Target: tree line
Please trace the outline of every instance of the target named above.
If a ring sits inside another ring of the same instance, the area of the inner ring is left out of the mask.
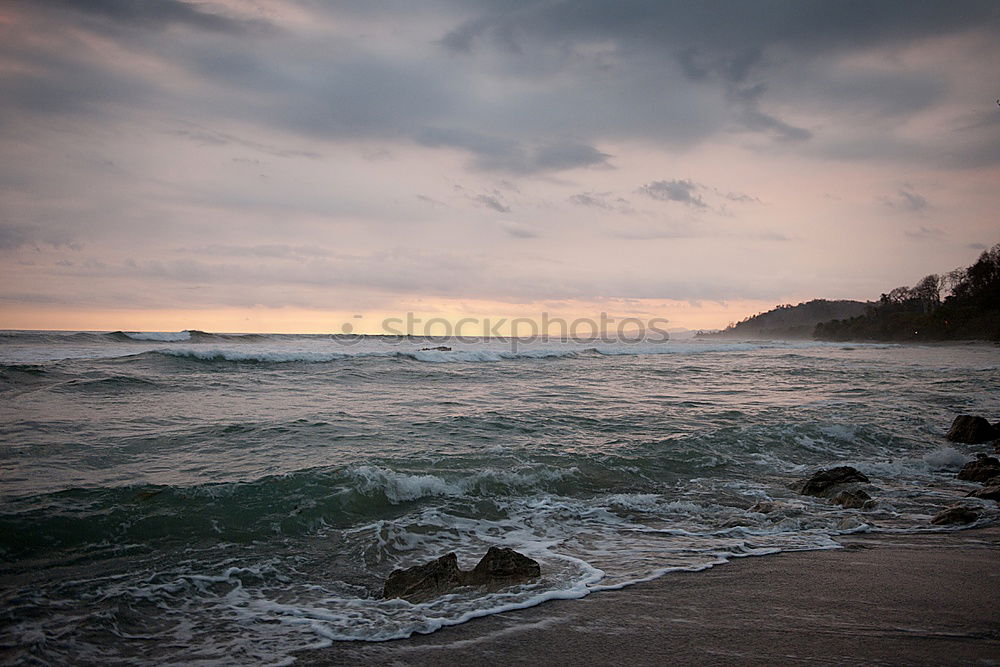
[[[907,341],[932,340],[987,340],[1000,341],[1000,243],[984,251],[972,266],[955,270],[943,275],[930,274],[911,287],[899,287],[881,295],[878,301],[868,306],[862,315],[847,319],[837,319],[817,324],[813,334],[816,339],[837,341],[852,340]]]

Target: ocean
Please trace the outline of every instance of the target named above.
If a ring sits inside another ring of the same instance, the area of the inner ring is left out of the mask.
[[[840,534],[956,530],[929,525],[929,517],[976,486],[955,480],[956,469],[983,448],[949,443],[943,437],[955,414],[1000,415],[1000,349],[992,345],[909,346],[758,341],[676,340],[652,343],[495,339],[454,342],[429,338],[175,333],[0,332],[0,658],[11,664],[288,664],[299,651],[347,640],[386,641],[553,599],[576,598],[683,571],[703,570],[736,558],[787,551],[836,548]],[[419,604],[379,598],[389,572],[455,552],[463,569],[471,568],[492,545],[511,547],[539,561],[543,577],[529,584],[492,592],[462,590]],[[834,465],[853,465],[872,479],[873,509],[847,509],[792,491],[794,481]],[[996,502],[967,499],[985,512],[978,525],[1000,523]],[[768,514],[753,509],[764,500],[776,504]]]

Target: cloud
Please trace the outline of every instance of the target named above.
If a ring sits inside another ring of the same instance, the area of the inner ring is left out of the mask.
[[[757,197],[739,192],[728,192],[721,196],[730,201],[740,203],[761,203],[761,200]]]
[[[73,234],[63,230],[35,225],[4,223],[0,223],[0,252],[13,251],[23,248],[30,248],[39,249],[40,246],[65,247],[78,251],[82,246]]]
[[[921,212],[925,210],[930,206],[926,198],[918,194],[903,189],[899,190],[899,194],[905,208],[914,212]]]
[[[994,1],[841,3],[812,0],[768,4],[634,0],[433,1],[429,3],[291,0],[279,3],[159,0],[41,0],[4,4],[0,58],[0,193],[5,211],[0,233],[2,295],[45,291],[82,304],[99,292],[132,304],[123,283],[149,303],[281,303],[284,298],[328,306],[357,292],[517,299],[659,294],[685,298],[731,297],[773,292],[828,288],[865,296],[864,262],[883,265],[889,243],[874,233],[861,250],[850,236],[820,233],[834,219],[862,233],[878,224],[880,206],[855,211],[851,202],[872,201],[871,183],[891,183],[883,200],[909,221],[910,236],[931,239],[944,228],[955,244],[911,243],[904,268],[951,258],[964,241],[978,238],[995,200],[992,170],[1000,165],[1000,113],[982,86],[1000,54],[1000,19]],[[938,200],[963,203],[950,209],[947,227],[936,217]],[[935,184],[929,197],[900,178]],[[843,200],[820,199],[833,182]],[[90,263],[66,250],[84,243]],[[746,242],[766,257],[745,258]],[[691,176],[653,181],[660,174]]]
[[[681,53],[698,66],[693,71],[710,67],[728,72],[733,81],[744,77],[747,70],[762,59],[761,48],[777,44],[796,54],[813,56],[889,42],[906,42],[934,35],[960,32],[984,25],[1000,25],[991,0],[963,1],[960,10],[945,4],[887,0],[859,12],[856,5],[810,0],[772,4],[764,11],[752,3],[719,4],[655,0],[624,0],[611,4],[598,0],[562,0],[540,3],[494,0],[475,4],[479,15],[462,22],[443,36],[442,45],[458,53],[468,53],[480,48],[497,48],[524,53],[531,41],[558,37],[567,40],[594,41],[604,39],[627,40],[668,52]]]
[[[418,200],[427,204],[433,207],[447,207],[447,204],[439,200],[429,196],[421,194],[415,195]]]
[[[31,0],[34,8],[73,12],[79,15],[106,20],[113,23],[153,30],[160,30],[177,25],[213,32],[243,34],[253,30],[259,31],[267,27],[266,23],[258,19],[250,20],[230,17],[220,13],[204,11],[196,4],[179,0],[88,0],[81,2],[70,0]]]
[[[208,255],[212,256],[269,258],[284,259],[297,259],[305,257],[328,257],[332,255],[331,251],[321,247],[304,245],[294,246],[283,244],[274,244],[246,246],[222,244],[214,244],[203,246],[177,248],[176,253],[183,254]]]
[[[567,141],[547,142],[530,145],[511,139],[458,129],[424,128],[418,134],[417,141],[424,146],[461,148],[474,154],[473,166],[478,169],[490,171],[503,171],[520,174],[544,173],[579,168],[607,167],[610,156],[588,145]]]
[[[940,228],[921,226],[919,228],[912,230],[905,230],[904,232],[908,237],[920,240],[936,240],[944,238],[945,234]]]
[[[621,197],[614,197],[611,192],[597,192],[592,191],[575,194],[569,197],[569,201],[575,205],[610,212],[630,214],[634,212],[627,200]]]
[[[478,194],[473,199],[481,205],[485,207],[501,213],[508,213],[512,210],[510,207],[502,203],[496,195]]]
[[[276,157],[303,157],[313,159],[321,157],[319,153],[312,151],[289,149],[274,146],[256,141],[241,138],[229,133],[215,131],[189,123],[190,127],[179,129],[169,130],[168,134],[188,139],[200,145],[207,146],[218,146],[237,145]]]
[[[704,209],[707,205],[699,194],[695,194],[702,187],[689,180],[675,180],[667,181],[654,181],[640,187],[639,191],[648,196],[661,201],[676,201],[692,207]]]
[[[883,203],[888,206],[894,208],[898,208],[913,213],[922,213],[926,211],[930,208],[930,203],[925,197],[905,187],[897,190],[896,196],[885,196],[880,198]]]
[[[504,231],[513,238],[522,239],[536,238],[540,235],[535,230],[521,224],[506,223],[503,227]]]

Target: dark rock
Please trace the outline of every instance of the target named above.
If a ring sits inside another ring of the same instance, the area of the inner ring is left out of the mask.
[[[799,494],[824,497],[835,487],[842,484],[855,483],[866,483],[870,481],[864,474],[850,466],[842,466],[818,471],[802,485]]]
[[[462,571],[458,568],[456,553],[449,553],[431,562],[404,569],[393,571],[385,582],[382,598],[402,598],[412,602],[416,602],[434,597],[462,584]]]
[[[445,346],[438,346],[436,347],[420,348],[419,352],[420,351],[452,351],[452,348]]]
[[[393,571],[385,582],[382,598],[402,598],[412,602],[420,602],[448,592],[453,589],[462,586],[484,587],[493,590],[538,578],[541,574],[538,562],[510,548],[490,547],[487,553],[471,572],[458,569],[456,554],[450,553],[426,564]]]
[[[976,521],[979,517],[979,513],[971,508],[963,506],[953,506],[938,512],[929,522],[936,525],[943,525],[966,524]]]
[[[1000,439],[999,439],[992,441],[992,448],[994,452],[1000,454]],[[1000,430],[1000,427],[994,427]]]
[[[832,502],[848,509],[860,509],[869,507],[873,504],[871,496],[863,490],[859,489],[857,490],[846,490],[842,491],[833,498]]]
[[[977,459],[966,464],[957,475],[958,479],[983,483],[989,482],[992,478],[1000,476],[1000,460],[994,457],[988,456],[984,454],[977,454]]]
[[[949,441],[976,444],[991,441],[1000,435],[996,430],[985,418],[979,416],[961,415],[955,418],[946,436]]]
[[[975,497],[985,499],[994,500],[1000,503],[1000,484],[993,484],[967,494],[967,497]]]
[[[471,585],[484,586],[505,586],[518,582],[531,580],[540,577],[540,566],[538,562],[510,548],[490,547],[487,553],[467,576],[466,580]]]

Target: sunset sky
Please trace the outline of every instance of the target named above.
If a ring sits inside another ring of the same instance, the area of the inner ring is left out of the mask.
[[[428,317],[614,316],[663,317],[676,327],[712,328],[779,304],[817,298],[873,299],[896,286],[972,263],[984,247],[1000,242],[1000,2],[706,1],[342,1],[32,0],[0,5],[0,328],[321,332],[352,322],[355,330],[377,332],[379,320],[413,311]]]

